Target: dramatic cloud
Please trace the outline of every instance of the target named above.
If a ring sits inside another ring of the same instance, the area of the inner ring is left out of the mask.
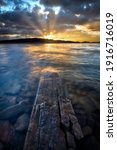
[[[73,13],[79,13],[86,14],[99,15],[100,9],[99,10],[100,5],[100,1],[98,0],[52,0],[54,1],[50,0],[41,0],[41,3],[45,5],[47,7],[61,6],[64,10],[67,10]]]
[[[99,30],[100,6],[100,1],[98,0],[0,0],[0,32],[1,38],[16,37],[43,37],[46,35],[50,34],[54,34],[53,38],[57,39],[59,38],[66,39],[68,39],[61,36],[63,36],[67,37],[67,33],[70,37],[70,33],[71,33],[71,40],[81,40],[78,38],[80,33],[83,37],[91,35],[92,36],[97,35],[96,40],[99,40]],[[82,31],[78,30],[78,26],[82,28]],[[74,39],[72,34],[72,33],[74,33]],[[84,33],[83,31],[84,28]],[[87,30],[87,35],[86,33]]]
[[[0,0],[0,6],[2,6],[6,5],[6,2],[4,0]]]

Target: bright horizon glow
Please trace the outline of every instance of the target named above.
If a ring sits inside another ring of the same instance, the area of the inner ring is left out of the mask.
[[[65,31],[61,32],[60,31],[58,32],[53,31],[52,33],[52,31],[48,33],[44,33],[46,34],[42,33],[45,34],[40,37],[46,39],[59,40],[69,41],[80,42],[85,42],[83,41],[92,42],[99,42],[100,40],[100,33],[97,31],[91,31],[90,28],[89,30],[87,26],[83,26],[79,25],[80,26],[75,26],[75,28],[70,30],[69,32]]]
[[[54,35],[50,34],[46,35],[42,38],[47,39],[54,39],[55,38]]]

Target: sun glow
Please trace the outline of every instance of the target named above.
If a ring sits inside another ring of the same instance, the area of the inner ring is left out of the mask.
[[[55,36],[52,34],[47,34],[49,35],[45,35],[44,38],[47,39],[55,39]]]

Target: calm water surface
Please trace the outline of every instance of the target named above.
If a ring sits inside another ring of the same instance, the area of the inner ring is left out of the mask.
[[[75,112],[82,129],[84,136],[84,141],[83,146],[81,143],[81,150],[84,145],[86,139],[86,146],[88,142],[90,148],[88,149],[94,150],[93,145],[99,149],[100,133],[100,95],[99,82],[100,84],[99,76],[100,72],[99,53],[99,44],[38,44],[34,45],[28,44],[8,44],[6,45],[0,45],[0,122],[4,119],[3,125],[4,122],[13,127],[15,131],[15,142],[19,143],[20,150],[22,150],[30,116],[35,97],[40,76],[42,72],[49,71],[54,71],[58,72],[61,76],[68,90],[68,97],[71,101]],[[17,105],[20,106],[20,101],[27,102],[26,105],[23,103],[25,106],[17,110]],[[20,133],[20,142],[19,139],[19,131],[16,130],[24,131]],[[22,130],[23,125],[25,127]],[[4,146],[7,144],[3,144]]]
[[[72,81],[85,83],[88,82],[90,83],[97,88],[99,88],[99,44],[38,44],[34,45],[28,44],[19,44],[21,45],[15,44],[11,44],[7,45],[0,45],[0,96],[2,96],[9,93],[18,93],[23,84],[29,82],[33,78],[39,78],[40,73],[46,70],[55,70],[60,73],[63,78]]]

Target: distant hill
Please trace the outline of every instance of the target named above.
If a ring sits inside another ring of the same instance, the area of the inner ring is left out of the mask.
[[[26,39],[19,39],[5,40],[1,40],[0,43],[8,44],[7,43],[9,44],[10,43],[76,43],[71,41],[55,40],[49,39],[35,38],[28,38]]]
[[[28,38],[26,39],[18,39],[6,40],[2,40],[1,39],[0,44],[14,44],[12,43],[16,44],[14,43],[20,43],[18,44],[23,43],[80,43],[80,42],[69,41],[59,40],[48,39],[36,38]],[[85,42],[81,42],[84,43],[91,43],[86,41]]]

